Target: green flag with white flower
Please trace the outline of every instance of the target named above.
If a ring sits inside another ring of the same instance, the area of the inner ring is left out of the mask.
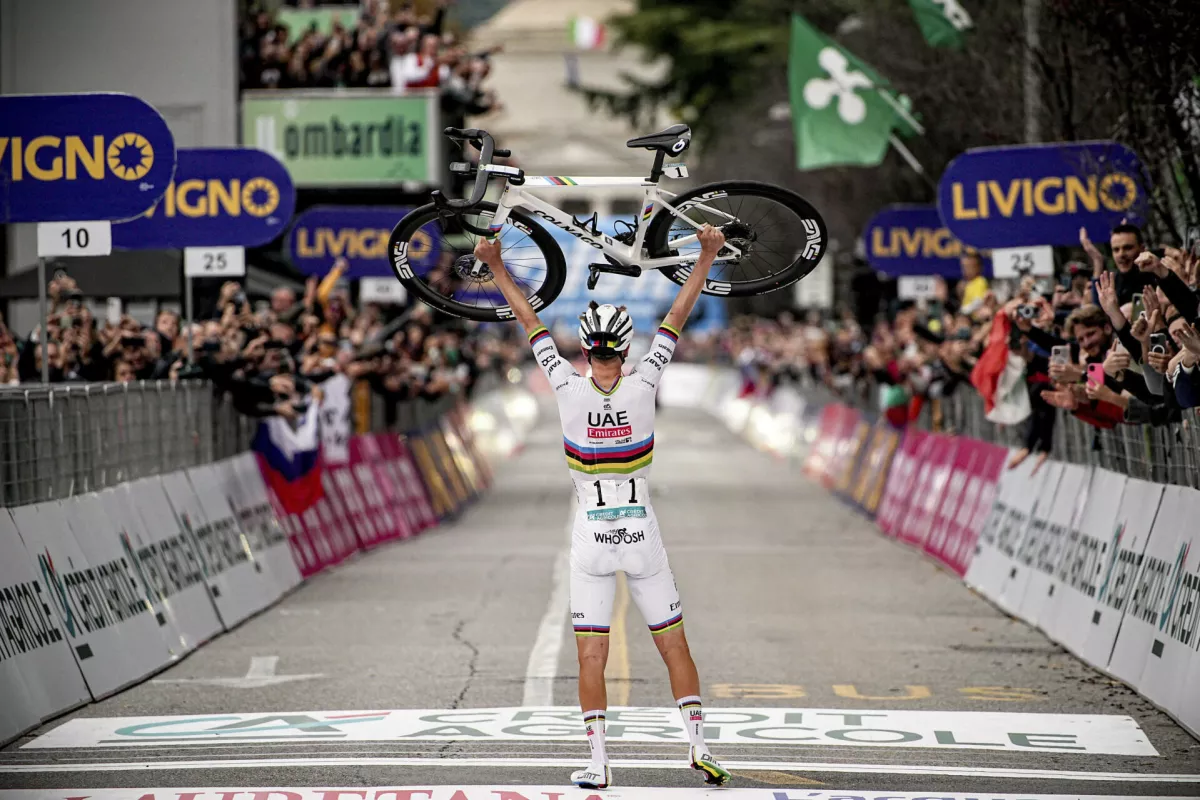
[[[962,48],[964,41],[964,35],[973,25],[972,18],[958,0],[908,0],[927,43],[934,47]]]
[[[789,64],[789,85],[798,169],[804,170],[837,165],[875,166],[881,162],[889,145],[898,143],[892,129],[907,127],[921,133],[921,128],[889,91],[882,88],[886,84],[870,66],[814,29],[799,15],[793,15]]]

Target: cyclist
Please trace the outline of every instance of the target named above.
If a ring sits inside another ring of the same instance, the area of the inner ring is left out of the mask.
[[[672,357],[679,333],[698,299],[712,264],[726,239],[720,231],[706,224],[698,233],[702,252],[652,341],[650,350],[628,377],[621,374],[633,334],[633,322],[624,307],[591,303],[580,317],[579,338],[592,372],[590,379],[580,376],[558,351],[554,341],[503,264],[499,241],[480,240],[474,255],[487,265],[514,315],[527,332],[535,357],[555,390],[564,436],[564,445],[579,504],[572,535],[570,586],[571,608],[579,661],[579,698],[591,754],[590,766],[571,775],[572,782],[585,789],[603,789],[613,784],[605,748],[606,689],[603,675],[609,651],[608,637],[618,569],[625,572],[630,593],[648,625],[667,668],[671,687],[688,733],[691,767],[704,773],[708,784],[724,785],[732,777],[713,757],[704,740],[699,677],[685,637],[679,596],[662,542],[646,482],[653,453],[654,399],[661,374]]]

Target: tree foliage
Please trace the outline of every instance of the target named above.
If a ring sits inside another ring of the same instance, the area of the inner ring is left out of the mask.
[[[1200,223],[1194,198],[1200,197],[1200,90],[1197,86],[1200,4],[1192,0],[1043,0],[1039,44],[1030,51],[1026,42],[1023,3],[961,0],[976,22],[962,51],[933,49],[924,41],[905,0],[639,0],[633,11],[612,21],[618,44],[637,46],[652,59],[666,58],[670,65],[661,81],[645,81],[630,75],[627,92],[587,91],[590,101],[644,125],[651,110],[662,109],[692,125],[704,156],[700,178],[760,178],[790,186],[818,204],[843,247],[857,237],[870,215],[887,202],[933,202],[937,177],[949,161],[967,148],[1023,142],[1025,129],[1024,57],[1032,51],[1042,88],[1036,98],[1043,142],[1113,138],[1139,152],[1156,186],[1151,227],[1158,237],[1182,239],[1188,226]],[[786,102],[789,19],[793,10],[866,61],[910,99],[927,132],[907,143],[931,177],[920,178],[894,153],[878,168],[837,168],[797,173],[790,122],[774,120],[768,110]]]

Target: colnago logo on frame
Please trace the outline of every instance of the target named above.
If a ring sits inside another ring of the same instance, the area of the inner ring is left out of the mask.
[[[887,747],[1077,753],[1149,756],[1159,755],[1132,717],[1128,716],[945,711],[736,708],[709,708],[705,715],[705,738],[712,743],[764,744],[773,743],[857,747]],[[545,707],[453,710],[309,711],[181,716],[72,719],[25,746],[32,749],[53,748],[210,745],[215,742],[378,741],[579,741],[585,732],[577,708]],[[614,708],[608,712],[607,736],[610,741],[688,743],[676,708]]]

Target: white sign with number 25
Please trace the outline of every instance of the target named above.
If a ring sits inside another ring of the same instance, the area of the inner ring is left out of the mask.
[[[232,247],[191,247],[184,250],[185,277],[233,277],[246,275],[244,246]]]

